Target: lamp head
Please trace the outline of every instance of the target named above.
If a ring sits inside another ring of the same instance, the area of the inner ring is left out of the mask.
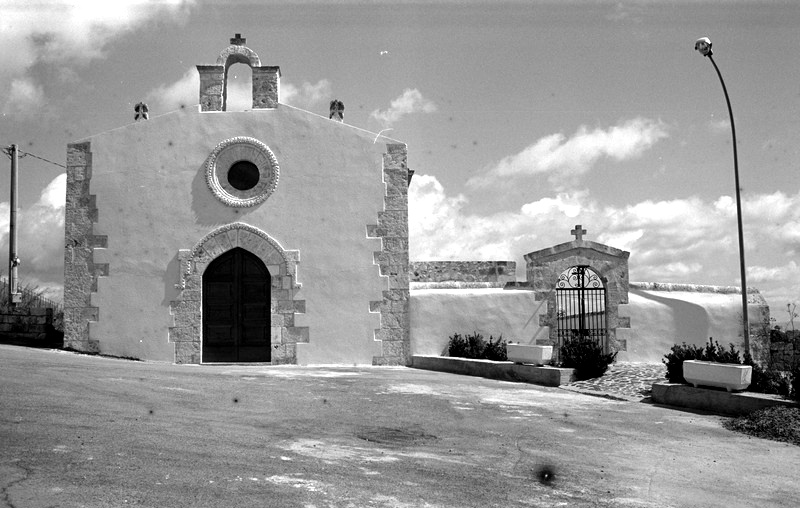
[[[712,47],[712,43],[708,37],[702,37],[696,41],[695,45],[695,49],[701,53],[702,55],[707,57],[713,55]]]

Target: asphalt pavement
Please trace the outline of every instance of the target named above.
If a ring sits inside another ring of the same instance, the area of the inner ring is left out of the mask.
[[[641,403],[595,397],[560,389],[397,367],[310,367],[251,365],[185,366],[94,357],[58,351],[0,345],[0,507],[45,507],[379,507],[394,508],[594,506],[627,507],[800,506],[800,447],[741,435],[721,428],[722,417]]]

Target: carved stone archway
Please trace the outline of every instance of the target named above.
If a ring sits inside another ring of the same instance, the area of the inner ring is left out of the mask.
[[[628,260],[630,253],[605,245],[581,239],[586,232],[579,226],[572,232],[577,237],[573,241],[525,254],[528,286],[533,288],[536,301],[547,301],[547,311],[545,315],[540,315],[540,327],[549,327],[549,336],[545,339],[538,339],[537,343],[552,345],[558,348],[558,308],[556,290],[561,274],[573,267],[586,267],[598,275],[606,292],[605,315],[605,325],[607,330],[606,347],[607,351],[625,351],[627,346],[624,340],[618,340],[616,331],[620,328],[630,328],[630,317],[619,317],[619,306],[628,303]]]
[[[209,264],[220,255],[236,247],[242,248],[257,256],[267,267],[272,277],[271,304],[271,340],[273,364],[296,364],[296,343],[309,342],[309,327],[295,327],[293,315],[305,313],[305,300],[298,300],[294,298],[301,286],[297,281],[297,265],[299,261],[299,251],[286,250],[265,232],[251,225],[238,222],[219,227],[201,239],[191,250],[183,249],[178,252],[180,270],[179,279],[175,286],[179,291],[179,299],[171,302],[170,308],[174,318],[174,326],[169,328],[169,341],[175,343],[175,363],[201,363],[202,337],[202,276]]]

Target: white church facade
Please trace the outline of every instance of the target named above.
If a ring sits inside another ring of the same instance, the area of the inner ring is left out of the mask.
[[[408,245],[407,190],[410,179],[404,143],[376,142],[376,134],[279,103],[280,68],[261,65],[260,59],[237,34],[213,65],[200,65],[200,107],[173,112],[135,123],[69,145],[65,233],[65,346],[76,350],[179,363],[405,364],[408,356]],[[252,111],[226,112],[228,67],[241,62],[253,69]]]

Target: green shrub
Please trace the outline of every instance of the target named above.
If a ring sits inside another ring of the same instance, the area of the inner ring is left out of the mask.
[[[507,360],[506,351],[506,343],[501,336],[495,341],[491,335],[488,344],[480,333],[475,332],[462,336],[459,334],[455,334],[449,338],[448,351],[448,356],[475,359],[485,359],[499,361],[503,361]]]
[[[484,350],[484,358],[496,361],[507,361],[506,341],[502,339],[502,334],[497,340],[493,342],[493,337],[490,335],[489,341]]]
[[[738,350],[731,343],[727,350],[719,345],[720,344],[709,337],[709,343],[703,348],[683,343],[672,347],[670,353],[665,355],[663,362],[667,367],[666,377],[670,382],[683,383],[683,360],[696,360],[713,362],[750,365],[752,369],[751,383],[747,391],[790,397],[793,391],[793,386],[800,385],[799,370],[788,375],[772,368],[763,368],[754,361],[749,353],[745,353],[743,362]]]
[[[565,340],[559,350],[560,363],[562,367],[575,369],[575,379],[582,380],[590,379],[602,376],[607,370],[610,364],[614,362],[617,353],[604,353],[602,346],[599,342],[589,337],[582,337],[576,335]]]
[[[720,363],[741,364],[742,362],[740,354],[732,343],[729,344],[729,350],[726,351],[718,342],[713,340],[713,338],[709,338],[709,342],[704,349],[704,355],[702,360],[711,362]]]
[[[746,390],[759,393],[774,394],[789,397],[792,391],[791,376],[775,369],[769,367],[765,369],[753,361],[752,357],[749,353],[745,353],[743,364],[752,366],[751,384]]]
[[[448,356],[453,357],[467,357],[467,344],[465,339],[459,334],[455,334],[449,338],[448,351]]]
[[[666,377],[670,382],[677,383],[684,383],[683,372],[683,360],[700,360],[703,356],[704,352],[703,348],[698,347],[694,345],[688,345],[684,342],[680,345],[672,345],[671,352],[665,355],[662,361],[667,367]]]

